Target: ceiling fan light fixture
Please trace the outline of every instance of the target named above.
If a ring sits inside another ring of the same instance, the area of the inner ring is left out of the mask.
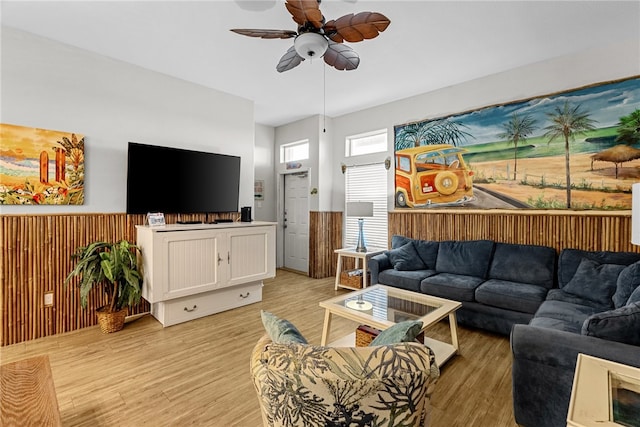
[[[297,36],[294,41],[294,46],[298,55],[305,59],[310,59],[322,57],[328,48],[328,41],[323,35],[312,32],[306,32],[308,33],[303,33]]]

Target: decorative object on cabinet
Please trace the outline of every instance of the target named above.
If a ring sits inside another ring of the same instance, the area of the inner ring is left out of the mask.
[[[92,289],[100,287],[107,300],[107,304],[96,311],[102,332],[109,333],[121,330],[129,307],[139,303],[141,296],[141,288],[142,276],[138,266],[138,257],[140,250],[137,246],[125,240],[114,243],[97,241],[78,248],[72,258],[77,260],[77,264],[64,281],[66,285],[75,277],[80,275],[80,280],[77,284],[80,291],[80,298],[82,307],[87,308],[88,297]]]
[[[25,205],[82,205],[84,201],[84,136],[76,133],[20,126],[9,124],[0,124],[0,159],[4,165],[0,175],[0,204]]]

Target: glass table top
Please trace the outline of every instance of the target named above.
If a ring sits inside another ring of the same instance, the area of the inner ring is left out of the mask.
[[[337,313],[341,313],[350,317],[355,316],[372,319],[378,322],[387,324],[410,320],[426,319],[434,316],[441,318],[440,314],[448,313],[458,308],[461,303],[418,293],[381,285],[375,285],[359,291],[351,292],[331,299],[320,304],[325,308]]]

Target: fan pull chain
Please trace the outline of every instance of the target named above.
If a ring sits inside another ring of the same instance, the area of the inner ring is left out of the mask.
[[[327,65],[323,64],[323,133],[326,133],[326,66]]]

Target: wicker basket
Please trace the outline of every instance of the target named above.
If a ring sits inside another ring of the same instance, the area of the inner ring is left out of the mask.
[[[342,285],[360,289],[362,288],[362,278],[363,278],[361,269],[356,269],[354,270],[346,270],[341,272],[340,279],[340,284]],[[371,274],[367,273],[367,281],[369,284],[370,275]],[[352,274],[354,273],[360,273],[358,274]]]
[[[97,310],[98,321],[102,332],[105,333],[111,333],[116,332],[122,330],[124,326],[125,318],[128,312],[128,308],[124,308],[119,311],[113,312],[107,312],[105,306]]]
[[[356,330],[356,334],[355,343],[356,347],[364,347],[369,346],[371,342],[375,339],[380,332],[378,329],[365,325],[360,325]]]

